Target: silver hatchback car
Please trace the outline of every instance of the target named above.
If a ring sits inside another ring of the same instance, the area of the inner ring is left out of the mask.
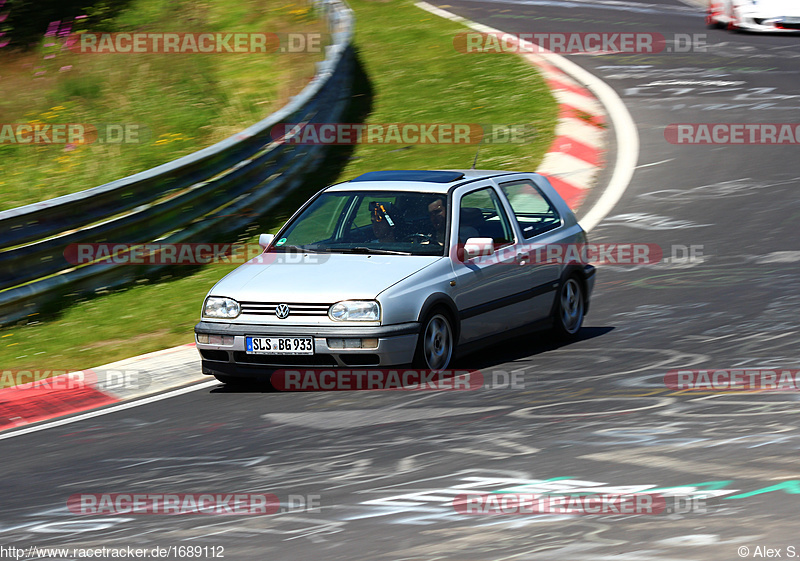
[[[462,171],[375,171],[323,189],[305,204],[276,235],[261,234],[264,253],[233,271],[211,288],[203,304],[202,320],[195,328],[197,346],[202,358],[202,371],[227,383],[268,375],[275,370],[288,367],[333,368],[407,366],[438,371],[447,369],[457,352],[467,351],[527,330],[548,327],[563,339],[575,336],[581,328],[595,280],[595,267],[579,259],[565,258],[564,247],[586,245],[586,236],[569,207],[543,176],[537,174],[470,170]]]

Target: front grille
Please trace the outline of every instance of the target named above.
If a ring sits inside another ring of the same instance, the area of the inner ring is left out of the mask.
[[[240,302],[242,314],[267,316],[274,317],[277,306],[284,304],[288,306],[290,310],[289,317],[326,317],[331,304],[321,303],[300,303],[278,302],[269,302],[265,303],[259,302]]]
[[[380,363],[380,357],[376,354],[343,354],[339,356],[346,366],[378,366]]]
[[[206,349],[200,349],[200,353],[203,359],[221,362],[229,362],[229,356],[227,351]]]
[[[309,367],[336,367],[337,363],[333,356],[328,354],[302,355],[268,355],[248,354],[237,350],[234,354],[234,361],[238,363],[255,364],[272,366]]]

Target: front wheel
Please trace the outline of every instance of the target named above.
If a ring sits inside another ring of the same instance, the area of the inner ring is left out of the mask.
[[[557,337],[561,339],[567,340],[575,338],[582,326],[585,312],[585,299],[582,282],[575,276],[570,276],[560,286],[555,306],[554,317],[554,332]]]
[[[455,344],[453,327],[451,321],[445,313],[440,310],[436,310],[427,315],[422,324],[422,329],[419,336],[415,358],[415,367],[438,371],[448,368],[453,354]]]

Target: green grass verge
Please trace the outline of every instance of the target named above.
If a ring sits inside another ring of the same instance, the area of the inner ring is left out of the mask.
[[[526,144],[498,144],[482,146],[477,168],[534,171],[552,141],[558,107],[536,70],[514,55],[464,55],[453,48],[453,36],[465,28],[416,8],[409,0],[372,1],[351,0],[356,16],[356,44],[372,90],[371,95],[359,94],[364,103],[373,103],[368,123],[439,123],[522,124],[535,126],[538,134]],[[0,369],[36,368],[67,369],[85,368],[168,347],[191,342],[204,295],[215,282],[234,267],[229,265],[212,265],[185,277],[156,284],[148,283],[70,306],[56,319],[0,330]],[[349,179],[363,172],[384,169],[427,169],[470,168],[476,149],[476,145],[416,145],[412,146],[361,144],[348,156],[340,179]],[[297,193],[293,200],[262,222],[261,231],[275,232],[293,210],[311,193]]]
[[[103,124],[123,125],[136,134],[136,143],[114,144],[96,142],[71,146],[0,143],[0,211],[97,186],[162,164],[220,141],[270,114],[303,88],[315,72],[315,62],[324,58],[324,53],[302,54],[295,53],[245,54],[235,53],[185,54],[81,54],[65,50],[56,39],[47,39],[31,53],[4,53],[0,63],[0,123],[60,124],[81,123],[102,129]],[[132,0],[131,5],[113,21],[116,32],[324,32],[325,24],[312,15],[303,0],[283,0],[276,2],[257,0]],[[92,17],[80,24],[84,31],[94,31]]]

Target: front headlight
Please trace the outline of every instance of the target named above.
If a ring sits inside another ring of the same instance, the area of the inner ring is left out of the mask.
[[[335,321],[378,321],[380,318],[380,305],[375,301],[343,301],[335,304],[330,307],[328,314],[331,319]]]
[[[226,319],[231,319],[235,318],[240,314],[241,310],[240,304],[231,298],[223,297],[212,297],[206,299],[203,310],[203,317]]]

